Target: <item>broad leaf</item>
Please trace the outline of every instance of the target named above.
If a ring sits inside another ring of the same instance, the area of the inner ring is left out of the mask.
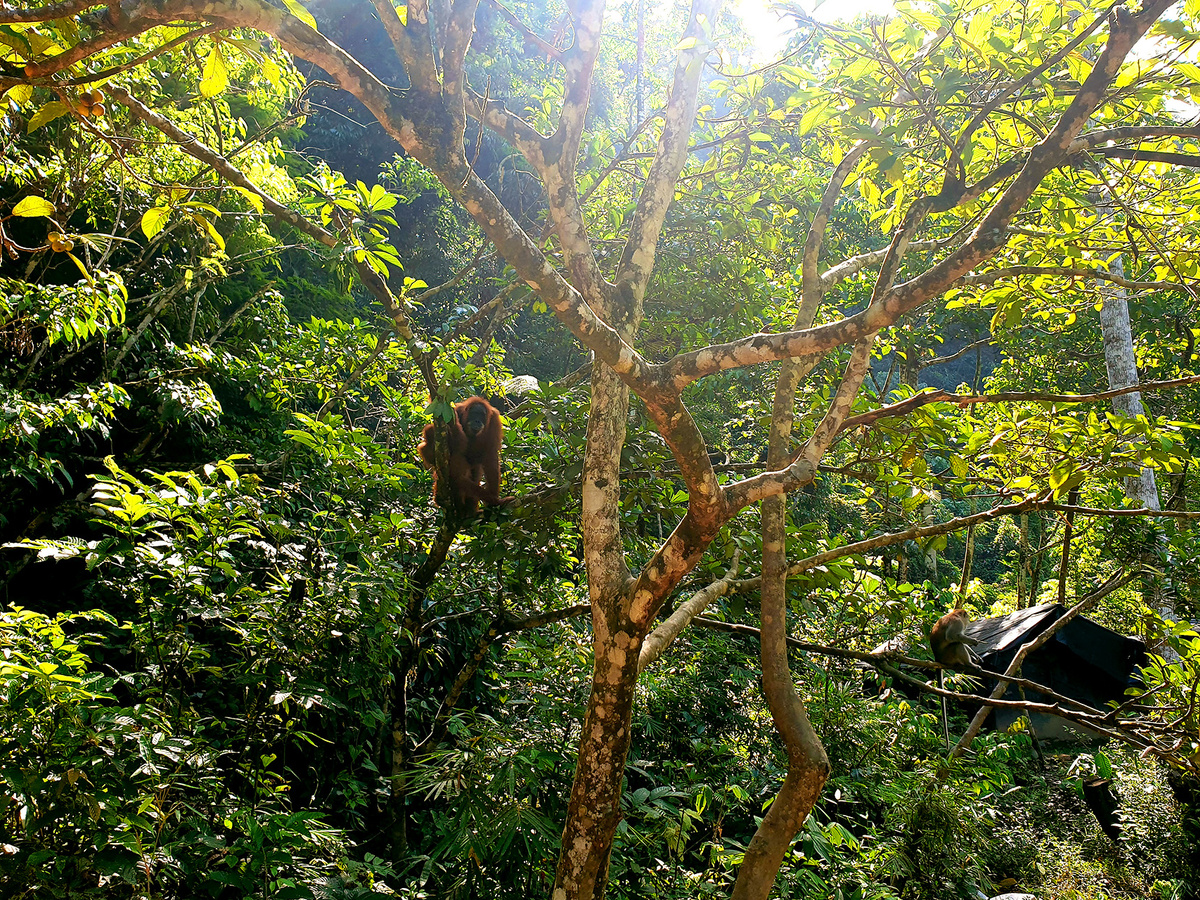
[[[171,215],[171,208],[163,206],[155,206],[146,210],[141,219],[141,228],[147,239],[152,239],[164,228]]]
[[[52,101],[39,108],[30,119],[27,128],[27,132],[32,132],[42,127],[52,121],[65,115],[70,112],[70,107],[59,101]]]
[[[291,13],[315,31],[318,30],[316,21],[312,14],[305,9],[297,0],[283,0],[284,4]]]
[[[206,60],[199,88],[201,96],[207,99],[218,95],[224,91],[228,85],[228,71],[219,45],[216,44]]]
[[[27,196],[17,203],[12,212],[14,216],[29,217],[51,216],[55,211],[54,205],[42,197],[36,196]]]

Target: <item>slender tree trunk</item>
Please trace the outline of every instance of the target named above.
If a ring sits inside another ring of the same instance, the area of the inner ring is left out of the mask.
[[[391,706],[391,728],[390,793],[388,816],[388,836],[393,859],[397,861],[405,860],[408,852],[408,814],[407,805],[409,773],[406,686],[408,669],[407,654],[392,665]]]
[[[959,586],[959,593],[964,592],[970,580],[970,575],[973,562],[975,535],[975,525],[973,522],[968,528],[965,540],[965,545],[964,556]],[[974,513],[974,505],[972,502],[971,512]]]
[[[783,785],[748,845],[732,896],[733,900],[767,900],[792,839],[814,807],[831,770],[828,759],[793,683],[787,652],[787,494],[767,498],[762,501],[761,659],[764,691],[775,727],[787,751],[788,766]],[[843,158],[830,181],[810,227],[803,259],[802,298],[795,322],[797,328],[811,328],[822,296],[816,267],[825,227],[845,179],[868,145],[862,142]],[[824,419],[805,444],[799,456],[810,463],[813,471],[845,418],[868,370],[874,334],[854,347],[847,369]],[[767,468],[778,471],[789,463],[797,384],[813,369],[816,358],[783,360],[776,386],[768,445]]]
[[[927,576],[930,581],[936,583],[938,575],[938,551],[935,543],[931,542],[923,551],[924,560],[927,571]],[[931,502],[924,505],[924,524],[932,524],[935,520],[935,507]]]
[[[644,81],[645,59],[645,0],[636,0],[637,10],[636,50],[635,111],[634,128],[640,127],[645,117],[645,94]]]
[[[763,689],[777,730],[787,751],[787,773],[777,795],[748,846],[732,895],[733,900],[767,900],[790,843],[817,801],[830,770],[828,759],[794,686],[787,651],[787,562],[786,547],[787,499],[784,495],[763,499],[761,507],[763,543],[760,617],[761,623],[760,655],[763,674]],[[796,385],[802,373],[812,368],[794,360],[784,361],[777,386],[767,466],[777,468],[785,465],[791,434]]]
[[[1100,315],[1109,390],[1125,388],[1139,383],[1127,298],[1124,287],[1102,287],[1103,300]],[[1125,478],[1126,495],[1136,506],[1156,510],[1160,508],[1154,470],[1147,467],[1142,469],[1140,475]],[[1112,398],[1113,410],[1132,419],[1146,414],[1140,392],[1132,392]],[[1117,276],[1124,276],[1123,261],[1119,258],[1110,264],[1110,270]]]
[[[1030,605],[1037,605],[1040,594],[1043,566],[1046,550],[1045,522],[1040,512],[1034,512],[1033,519],[1037,526],[1037,533],[1038,551],[1033,554],[1030,579]]]
[[[1029,557],[1028,532],[1028,517],[1027,513],[1022,513],[1019,518],[1018,566],[1016,575],[1017,581],[1017,609],[1025,609],[1029,604],[1027,593],[1027,586],[1029,582]]]
[[[1127,298],[1123,286],[1102,287],[1103,298],[1100,315],[1106,367],[1110,390],[1128,387],[1139,383]],[[1144,466],[1139,475],[1125,478],[1125,494],[1134,506],[1159,511],[1160,506],[1154,470]],[[1173,597],[1163,589],[1159,579],[1148,573],[1142,579],[1142,601],[1164,619],[1177,619]],[[1139,391],[1113,397],[1112,404],[1115,411],[1129,418],[1146,415]],[[1114,275],[1124,276],[1123,260],[1119,257],[1109,265]],[[1149,634],[1152,649],[1160,649],[1162,643]],[[1145,562],[1152,563],[1155,552],[1147,551]],[[1147,622],[1147,631],[1154,630]],[[1112,210],[1109,205],[1100,209]]]
[[[784,782],[747,848],[732,896],[733,900],[765,900],[770,894],[784,857],[794,837],[817,801],[830,770],[828,758],[796,692],[789,665],[786,644],[786,581],[787,561],[783,541],[763,548],[761,615],[761,659],[763,670],[763,688],[772,712],[774,724],[786,747],[788,767]],[[786,498],[774,497],[762,502],[763,532],[784,533],[786,526]]]
[[[1074,532],[1074,512],[1069,510],[1066,514],[1061,559],[1058,582],[1058,603],[1065,606],[1067,593],[1067,580],[1069,571],[1071,546]],[[1073,488],[1069,491],[1067,502],[1070,507],[1078,504],[1079,492],[1078,488]]]

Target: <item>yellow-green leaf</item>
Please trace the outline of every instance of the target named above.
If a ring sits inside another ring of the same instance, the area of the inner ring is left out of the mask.
[[[67,255],[77,267],[89,284],[95,284],[94,280],[82,262],[72,253],[68,251]]]
[[[171,214],[170,207],[156,206],[148,209],[141,218],[141,228],[147,239],[153,239],[165,226]]]
[[[6,48],[0,51],[0,58],[24,64],[30,55],[28,44],[17,37],[0,32],[0,47]]]
[[[14,86],[5,93],[5,97],[14,103],[18,106],[22,106],[30,101],[33,95],[33,87],[30,85],[23,84]]]
[[[260,69],[261,73],[272,86],[278,90],[283,90],[282,80],[282,76],[280,68],[274,60],[264,57],[261,62]]]
[[[213,224],[208,218],[197,213],[193,213],[192,218],[205,229],[213,243],[223,252],[225,248],[225,241]]]
[[[205,64],[199,88],[201,96],[207,99],[217,96],[225,90],[228,85],[228,70],[219,45],[216,45],[210,53]]]
[[[831,116],[828,102],[821,102],[813,105],[804,113],[797,128],[797,134],[801,136],[806,135],[826,119]]]
[[[251,190],[235,185],[232,187],[245,198],[258,214],[264,213],[264,204],[262,198]]]
[[[1180,62],[1175,62],[1176,69],[1194,83],[1200,83],[1200,67],[1192,63]]]
[[[38,109],[30,119],[26,131],[31,132],[70,112],[70,107],[59,101],[51,101]]]
[[[953,473],[957,478],[964,478],[968,472],[968,465],[966,460],[960,456],[956,455],[952,455],[950,460]]]
[[[36,196],[27,196],[17,203],[13,210],[13,215],[23,217],[32,217],[51,216],[55,211],[54,205],[42,197]]]
[[[291,13],[315,31],[317,31],[317,24],[315,18],[296,0],[283,0],[284,4]]]

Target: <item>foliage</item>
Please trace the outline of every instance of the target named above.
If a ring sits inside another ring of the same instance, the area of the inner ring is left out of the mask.
[[[579,498],[591,422],[586,354],[452,196],[465,183],[440,181],[338,93],[309,79],[277,40],[246,29],[165,27],[109,44],[61,71],[8,87],[0,241],[0,529],[6,609],[0,617],[0,883],[6,896],[530,897],[550,893],[587,701],[594,644]],[[1010,244],[942,297],[882,331],[851,415],[869,415],[935,384],[953,395],[839,434],[814,483],[788,497],[790,560],[831,554],[790,578],[791,633],[811,645],[865,651],[894,639],[918,648],[931,621],[961,598],[978,615],[1059,599],[1066,516],[1050,508],[838,555],[850,544],[982,512],[1000,497],[1114,510],[1126,505],[1124,479],[1150,466],[1171,509],[1195,505],[1196,385],[1146,395],[1149,414],[1134,418],[1058,396],[1106,389],[1096,308],[1113,295],[1112,271],[1124,271],[1143,381],[1191,376],[1195,363],[1196,187],[1185,166],[1104,154],[1099,144],[1052,172],[1014,222]],[[860,140],[870,142],[833,209],[822,265],[883,251],[918,199],[952,193],[1035,146],[1074,100],[1104,44],[1100,29],[1068,49],[1084,4],[900,4],[889,21],[814,28],[778,66],[741,72],[731,54],[704,83],[694,145],[667,213],[636,349],[650,359],[792,327],[804,288],[801,255],[833,166]],[[1091,758],[1112,770],[1123,805],[1117,845],[1097,831],[1066,758],[1040,769],[1028,731],[980,736],[965,760],[948,761],[936,705],[845,660],[804,651],[792,663],[833,772],[820,801],[787,852],[780,895],[918,900],[1029,888],[1050,897],[1195,894],[1197,802],[1154,762],[1111,747]],[[756,641],[693,626],[639,677],[608,890],[614,898],[724,896],[787,768],[759,682]],[[1200,600],[1192,519],[1079,518],[1062,587],[1068,603],[1122,568],[1148,564],[1166,574],[1109,596],[1091,615],[1111,627],[1163,641],[1140,677],[1147,722],[1176,743],[1174,760],[1195,764],[1200,643],[1190,622]],[[634,121],[667,102],[683,10],[649,4],[645,70],[636,70],[635,6],[611,14],[575,175],[586,198],[579,215],[605,274],[616,264],[657,144],[656,122]],[[459,396],[506,394],[505,476],[520,505],[484,513],[447,540],[414,448],[422,426]],[[656,558],[692,497],[649,403],[634,401],[624,414],[617,538],[634,571]],[[775,367],[732,368],[689,386],[683,396],[725,486],[761,470]],[[1178,103],[1195,101],[1190,2],[1122,70],[1092,126],[1175,128]],[[566,101],[551,54],[529,52],[500,7],[480,5],[466,79],[552,135]],[[477,174],[564,271],[564,238],[545,222],[546,189],[514,145],[470,119],[458,135]],[[1002,188],[1003,178],[931,216],[897,277],[916,280],[972,232]],[[96,24],[69,17],[0,27],[5,80],[80,47]],[[681,602],[738,563],[753,580],[764,551],[757,508],[730,521],[670,601]],[[290,16],[355,49],[400,98],[414,91],[387,44],[286,0]],[[851,357],[847,346],[826,354],[800,388],[794,431],[813,434]],[[120,89],[237,164],[248,183],[229,181],[138,117]],[[835,323],[870,301],[875,277],[866,263],[827,289],[817,324]],[[732,625],[756,626],[751,580],[720,597],[704,614]],[[555,2],[505,4],[535,34],[553,34],[564,11]],[[1194,128],[1139,143],[1142,152],[1195,156]],[[968,129],[995,84],[1030,80]],[[740,27],[721,17],[709,30],[739,51]],[[408,319],[377,303],[376,275]],[[967,723],[952,705],[951,734]]]

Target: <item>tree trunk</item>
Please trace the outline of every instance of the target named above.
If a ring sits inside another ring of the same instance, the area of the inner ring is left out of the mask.
[[[793,685],[786,648],[786,583],[787,561],[783,540],[763,546],[761,617],[761,659],[763,670],[763,689],[772,713],[774,724],[787,749],[788,769],[783,784],[747,848],[732,896],[733,900],[765,900],[770,894],[780,867],[793,838],[816,803],[830,770],[828,759]],[[786,498],[774,497],[762,502],[763,533],[784,533],[786,524]]]
[[[553,900],[597,900],[604,895],[613,836],[619,821],[624,771],[628,750],[640,646],[646,632],[634,626],[630,618],[629,574],[624,562],[619,523],[620,486],[619,469],[629,404],[628,388],[603,363],[593,363],[590,411],[583,471],[583,537],[592,612],[594,662],[591,692],[581,734],[577,764],[563,834]]]
[[[1123,286],[1102,288],[1103,298],[1100,315],[1106,368],[1110,390],[1139,384],[1127,298]],[[1143,466],[1139,475],[1125,478],[1125,494],[1135,507],[1159,511],[1160,506],[1154,470]],[[1147,573],[1142,580],[1143,603],[1164,619],[1177,619],[1173,599],[1154,575]],[[1112,398],[1113,410],[1129,418],[1146,415],[1140,392],[1132,392]],[[1162,641],[1154,634],[1156,627],[1147,622],[1147,638],[1151,649],[1162,649]],[[1123,260],[1119,257],[1109,265],[1114,275],[1124,276]],[[1155,552],[1148,549],[1144,562],[1152,563]]]
[[[1029,583],[1029,564],[1028,517],[1027,513],[1022,513],[1019,517],[1018,565],[1016,574],[1017,584],[1017,609],[1023,609],[1030,605],[1026,587]]]
[[[399,862],[405,859],[408,852],[408,811],[407,807],[409,770],[406,683],[409,665],[406,652],[392,665],[390,743],[390,793],[387,816],[388,838],[393,860]]]
[[[975,525],[973,522],[968,528],[965,539],[965,544],[964,555],[959,586],[959,594],[963,593],[969,583],[973,562],[975,538]],[[972,502],[971,512],[974,513],[974,505]]]
[[[593,603],[594,649],[595,659],[589,706],[584,720],[575,775],[567,813],[553,896],[554,900],[580,898],[598,900],[604,895],[614,834],[619,821],[624,772],[630,741],[630,727],[637,675],[638,650],[627,623],[597,623],[605,616],[596,612],[598,605]],[[625,606],[610,601],[607,605]]]
[[[1119,389],[1139,384],[1128,305],[1124,288],[1120,287],[1102,288],[1103,299],[1100,316],[1109,389]],[[1156,510],[1160,509],[1154,471],[1144,467],[1140,475],[1125,478],[1126,496],[1138,507]],[[1130,418],[1146,415],[1140,392],[1132,392],[1112,398],[1113,410]],[[1123,261],[1119,258],[1110,264],[1110,269],[1114,275],[1124,276]]]
[[[1067,510],[1065,521],[1058,583],[1058,603],[1065,606],[1067,597],[1067,579],[1070,568],[1070,557],[1071,547],[1074,531],[1074,511]],[[1067,501],[1068,506],[1074,506],[1078,504],[1079,496],[1079,488],[1071,488],[1068,494]]]

